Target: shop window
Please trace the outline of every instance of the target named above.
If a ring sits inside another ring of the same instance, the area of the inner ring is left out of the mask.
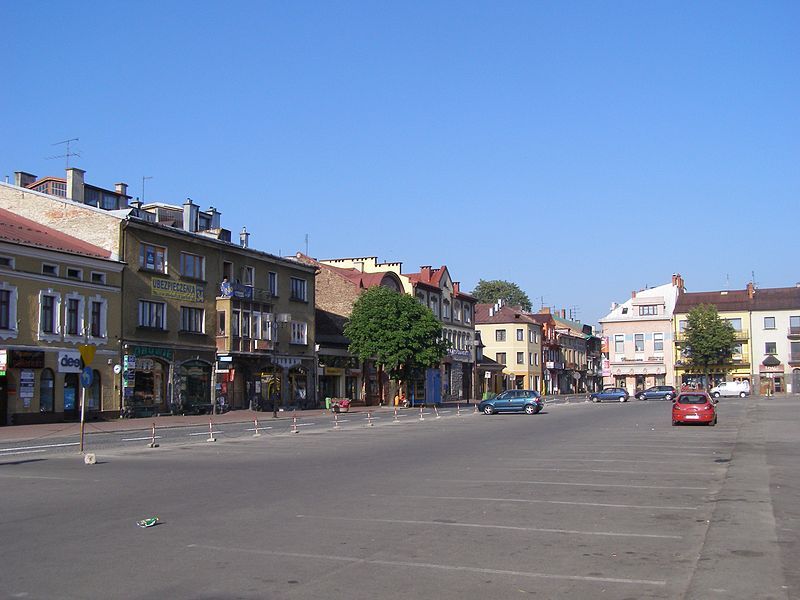
[[[52,413],[54,410],[54,375],[52,369],[46,368],[42,370],[40,377],[40,413]]]

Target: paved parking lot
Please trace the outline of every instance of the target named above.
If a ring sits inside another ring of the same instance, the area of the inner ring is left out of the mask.
[[[114,448],[98,453],[99,464],[89,467],[70,454],[0,457],[0,483],[4,490],[3,535],[0,595],[36,598],[517,598],[798,598],[792,550],[797,549],[797,424],[795,400],[723,400],[717,427],[671,427],[668,402],[553,405],[540,415],[426,415],[366,423],[357,420],[291,433],[231,436],[214,443],[184,441],[155,450]],[[162,524],[148,530],[135,527],[135,519],[158,514]]]

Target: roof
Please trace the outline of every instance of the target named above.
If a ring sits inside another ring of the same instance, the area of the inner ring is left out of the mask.
[[[675,309],[675,313],[686,313],[700,304],[707,304],[715,306],[719,312],[728,312],[739,311],[743,312],[758,311],[791,310],[800,309],[800,286],[793,287],[771,288],[755,288],[751,298],[747,289],[743,290],[720,291],[687,293],[680,295]]]
[[[111,252],[104,249],[31,220],[4,209],[0,208],[0,240],[30,246],[95,258],[110,259]]]
[[[486,304],[478,303],[475,308],[475,325],[497,323],[495,324],[518,323],[539,324],[530,313],[523,311],[521,307],[515,306],[503,306],[491,315],[489,313],[494,306],[493,304]]]
[[[675,303],[678,296],[678,286],[672,282],[658,286],[638,291],[635,296],[620,304],[614,304],[609,314],[599,320],[600,323],[604,323],[620,321],[624,322],[658,320],[669,320],[675,309]],[[632,307],[649,304],[664,305],[664,314],[645,316],[639,315],[638,311],[634,311]]]
[[[294,257],[296,261],[323,269],[336,274],[350,282],[360,289],[366,289],[372,287],[377,287],[383,285],[386,278],[392,279],[401,291],[403,287],[401,281],[398,275],[392,271],[370,272],[363,272],[359,269],[338,267],[323,263],[298,251]]]

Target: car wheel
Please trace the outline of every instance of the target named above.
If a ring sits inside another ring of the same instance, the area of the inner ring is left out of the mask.
[[[490,405],[486,405],[483,410],[484,414],[489,415],[491,415],[495,413],[494,407]]]
[[[626,402],[627,400],[624,396],[620,396],[619,398],[619,402]]]
[[[720,397],[720,393],[719,392],[715,392],[713,395],[714,398],[718,398]]]
[[[744,392],[740,392],[739,396],[741,397],[739,398],[744,398],[746,397],[746,393]]]
[[[635,396],[636,399],[641,401],[642,400],[646,399],[645,398],[643,394],[639,394]]]
[[[529,404],[524,407],[525,413],[531,415],[536,414],[537,410],[537,406],[530,404]]]
[[[678,425],[678,421],[673,420],[672,422],[672,426],[676,426]]]
[[[600,398],[594,397],[592,399],[593,402],[598,403],[602,401],[599,399]]]
[[[668,394],[665,396],[665,400],[667,401],[671,401],[672,399],[672,394]]]

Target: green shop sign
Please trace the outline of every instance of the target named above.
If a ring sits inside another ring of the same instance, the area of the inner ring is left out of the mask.
[[[172,361],[173,357],[173,350],[169,348],[153,347],[135,346],[131,348],[133,356],[140,357],[152,357],[161,358],[167,361]]]

